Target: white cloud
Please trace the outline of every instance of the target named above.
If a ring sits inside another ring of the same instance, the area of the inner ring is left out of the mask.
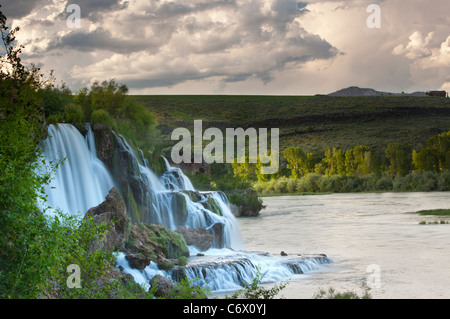
[[[304,94],[328,93],[349,85],[356,85],[394,92],[420,90],[425,86],[439,87],[448,81],[450,39],[448,29],[450,2],[439,0],[401,2],[393,0],[359,0],[351,1],[312,0],[307,3],[293,0],[192,0],[186,1],[124,0],[47,0],[45,6],[29,5],[21,10],[15,5],[10,10],[15,13],[14,24],[22,27],[17,39],[25,45],[24,60],[40,64],[47,70],[54,69],[56,77],[76,89],[93,81],[113,78],[129,87],[131,92],[197,93]],[[82,24],[81,29],[68,29],[65,19],[68,15],[64,9],[73,1],[81,6]],[[368,15],[366,8],[370,3],[377,3],[381,6],[382,29],[368,29],[366,23]],[[429,6],[441,9],[429,10]]]
[[[405,46],[402,44],[394,48],[393,53],[395,55],[405,55],[409,59],[416,59],[420,58],[429,57],[432,53],[428,47],[433,37],[433,32],[428,33],[425,37],[419,30],[410,35],[409,39],[409,43]]]

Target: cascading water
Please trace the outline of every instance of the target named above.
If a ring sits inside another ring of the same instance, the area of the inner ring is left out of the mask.
[[[75,214],[83,216],[88,209],[95,206],[104,201],[105,197],[114,185],[113,181],[108,171],[104,165],[97,157],[93,134],[88,125],[87,127],[88,131],[85,138],[80,133],[74,126],[67,124],[59,124],[58,126],[50,125],[48,129],[49,137],[43,143],[44,159],[48,162],[53,161],[57,163],[62,163],[57,170],[50,184],[45,186],[45,190],[47,195],[47,205],[50,206],[49,213],[53,213],[56,208],[66,213]]]
[[[46,188],[47,204],[54,209],[58,208],[67,213],[83,215],[90,208],[98,205],[103,202],[110,189],[115,186],[127,197],[131,208],[139,204],[139,216],[130,216],[145,222],[161,224],[173,230],[182,225],[191,228],[205,227],[214,234],[213,248],[201,252],[205,257],[196,257],[198,250],[196,246],[190,246],[190,263],[185,267],[177,267],[169,271],[161,271],[153,262],[142,271],[130,267],[123,253],[119,253],[116,264],[126,272],[132,274],[137,282],[147,287],[150,278],[158,274],[177,280],[183,275],[192,280],[199,280],[199,285],[208,285],[213,291],[238,289],[242,283],[251,281],[259,271],[263,274],[265,281],[277,281],[290,279],[293,275],[317,269],[319,264],[332,262],[327,257],[315,258],[282,258],[269,255],[240,251],[243,247],[236,220],[229,207],[227,196],[220,192],[197,192],[190,181],[179,168],[172,167],[165,158],[165,172],[159,177],[153,172],[142,151],[134,151],[124,137],[112,132],[116,138],[115,159],[114,167],[109,169],[97,158],[94,134],[88,124],[86,138],[74,127],[68,124],[49,125],[49,137],[43,144],[45,161],[64,161],[57,171],[50,185]]]
[[[132,173],[134,180],[139,182],[144,194],[137,196],[146,199],[141,201],[142,205],[143,215],[148,217],[148,222],[161,224],[174,231],[181,225],[195,229],[202,227],[212,231],[219,228],[220,232],[219,241],[215,243],[217,248],[228,247],[238,249],[242,248],[239,231],[234,216],[231,212],[226,197],[217,192],[197,192],[190,181],[179,168],[172,167],[164,157],[166,169],[159,179],[151,169],[142,152],[136,153],[123,136],[116,134],[121,152],[125,152],[130,161],[134,163]],[[180,210],[183,216],[179,217],[175,212]]]

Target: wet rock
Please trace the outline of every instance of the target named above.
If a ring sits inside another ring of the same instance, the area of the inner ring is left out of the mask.
[[[182,235],[176,232],[170,230],[161,225],[139,223],[131,224],[129,235],[125,243],[124,248],[125,257],[129,263],[130,267],[142,270],[152,261],[158,264],[161,269],[167,269],[174,265],[179,257],[189,257],[189,250]]]
[[[114,154],[114,137],[112,134],[110,126],[106,124],[96,123],[91,126],[91,128],[95,138],[96,144],[97,155],[100,160],[111,170],[112,169]]]
[[[224,234],[225,225],[222,223],[218,222],[214,224],[210,229],[211,232],[214,237],[215,247],[220,248],[224,248],[225,245]]]
[[[207,250],[212,247],[212,243],[215,237],[207,231],[205,227],[203,227],[196,229],[188,228],[185,226],[180,226],[176,231],[183,236],[185,240],[187,245],[194,245],[199,249],[203,251]]]
[[[110,227],[103,239],[94,241],[91,246],[91,253],[99,249],[114,250],[120,250],[123,245],[128,234],[128,227],[129,221],[125,204],[118,190],[114,186],[110,191],[105,200],[99,205],[88,210],[85,216],[91,216],[96,223],[100,224],[106,222]]]

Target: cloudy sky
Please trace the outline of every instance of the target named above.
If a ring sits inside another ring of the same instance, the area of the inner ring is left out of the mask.
[[[17,38],[25,47],[22,57],[26,62],[34,63],[44,70],[53,70],[58,81],[63,81],[74,91],[89,86],[92,82],[113,79],[127,85],[131,94],[281,94],[298,95],[328,93],[353,85],[391,92],[409,92],[442,89],[450,90],[450,0],[356,0],[352,1],[320,0],[300,1],[286,0],[34,0],[0,0],[1,8],[12,25],[21,27]],[[370,4],[377,4],[381,10],[379,28],[368,28],[367,21],[374,12],[366,11]],[[79,28],[76,24],[76,11],[69,10],[73,3],[80,9]]]

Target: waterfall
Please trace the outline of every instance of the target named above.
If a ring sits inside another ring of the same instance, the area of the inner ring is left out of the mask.
[[[134,163],[128,174],[139,187],[133,186],[134,192],[133,198],[140,198],[139,204],[142,209],[140,216],[142,221],[161,224],[174,231],[181,225],[195,229],[203,227],[216,233],[215,248],[230,247],[236,249],[242,248],[237,222],[229,207],[226,196],[217,192],[200,192],[195,190],[191,182],[181,169],[171,166],[164,157],[165,170],[159,179],[151,169],[142,151],[135,151],[122,135],[115,134],[118,142],[118,152],[127,157],[127,162]],[[129,185],[125,183],[125,185],[118,185],[119,189],[131,191]]]
[[[290,279],[294,275],[316,270],[320,264],[332,262],[325,256],[289,258],[242,251],[243,246],[236,220],[230,209],[227,197],[221,192],[200,192],[195,189],[190,181],[179,168],[173,167],[164,158],[165,170],[160,177],[154,173],[141,150],[134,150],[123,136],[112,132],[116,139],[114,150],[113,163],[107,167],[97,156],[94,135],[89,125],[86,126],[87,133],[84,137],[74,126],[67,124],[49,125],[49,136],[43,143],[43,154],[45,162],[56,161],[62,163],[55,173],[51,182],[45,189],[47,197],[46,205],[51,206],[50,215],[58,208],[67,213],[83,216],[88,209],[102,203],[112,187],[117,187],[122,194],[127,205],[128,214],[133,221],[161,224],[170,229],[175,230],[181,225],[191,228],[204,227],[214,235],[213,248],[201,253],[206,257],[195,257],[199,251],[194,246],[190,246],[190,261],[186,267],[179,266],[167,272],[158,269],[157,265],[153,262],[142,271],[130,267],[123,253],[117,255],[117,265],[126,272],[132,274],[136,281],[148,288],[149,279],[158,274],[177,280],[182,276],[197,280],[202,287],[206,285],[214,291],[238,289],[242,283],[249,282],[261,271],[265,281],[271,282]]]
[[[70,214],[83,216],[88,209],[97,205],[104,201],[105,197],[114,184],[112,179],[104,164],[97,157],[93,134],[88,124],[86,138],[73,126],[68,124],[59,124],[58,126],[50,125],[48,129],[49,137],[43,143],[43,155],[47,165],[52,161],[60,164],[49,184],[45,186],[45,192],[47,196],[47,203],[50,207],[49,212],[51,215],[57,209]]]

